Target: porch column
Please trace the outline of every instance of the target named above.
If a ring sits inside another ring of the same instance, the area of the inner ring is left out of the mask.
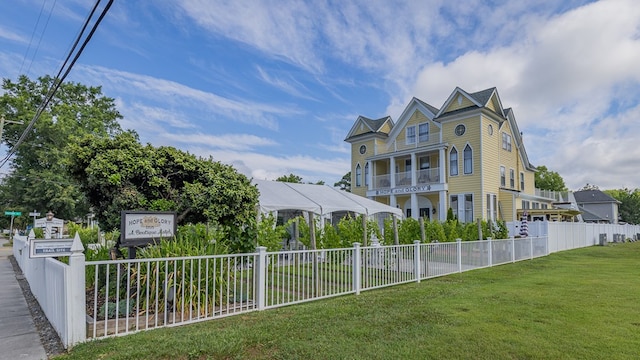
[[[374,188],[373,184],[373,180],[374,176],[373,175],[374,171],[373,166],[373,162],[369,160],[370,161],[367,161],[365,166],[365,168],[367,164],[369,170],[367,174],[367,181],[366,179],[367,185],[367,190],[371,190]]]
[[[389,171],[390,177],[390,186],[392,189],[396,186],[395,181],[396,177],[395,170],[395,159],[396,158],[392,157],[390,159],[390,167]]]
[[[411,217],[415,219],[418,219],[420,215],[419,212],[418,201],[418,197],[416,193],[412,193],[411,196]]]
[[[439,149],[439,175],[440,183],[445,183],[446,175],[446,166],[447,162],[445,156],[445,150],[446,149],[443,148]]]
[[[417,182],[416,172],[415,169],[417,169],[416,160],[416,155],[417,154],[413,153],[411,155],[411,170],[410,168],[411,175],[410,173],[411,179],[411,184],[412,186],[416,186]]]
[[[395,195],[391,194],[390,197],[390,206],[395,207],[397,207],[397,200]]]
[[[439,221],[443,221],[442,222],[446,221],[448,207],[446,206],[447,204],[446,192],[445,190],[441,190],[440,192],[439,190],[439,199],[438,210],[439,216],[438,214]]]

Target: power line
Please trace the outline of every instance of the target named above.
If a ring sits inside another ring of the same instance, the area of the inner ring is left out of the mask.
[[[103,0],[97,0],[94,6],[82,27],[82,28],[60,69],[46,95],[45,98],[36,111],[34,116],[25,129],[18,140],[8,153],[2,160],[0,167],[4,166],[15,153],[20,144],[24,141],[34,126],[36,122],[49,104],[56,92],[62,84],[69,73],[82,53],[103,19],[106,15],[114,0],[109,0],[102,12],[92,27],[89,33],[83,41],[78,51],[74,54],[74,52],[93,16],[100,3]],[[65,67],[73,55],[73,58],[65,70]]]

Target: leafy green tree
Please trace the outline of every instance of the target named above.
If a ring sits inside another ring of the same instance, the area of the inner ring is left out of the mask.
[[[226,235],[231,251],[246,251],[254,249],[256,238],[256,207],[258,199],[258,191],[245,176],[237,172],[233,167],[208,159],[203,159],[171,147],[157,147],[140,144],[136,133],[127,131],[110,138],[98,137],[89,135],[70,146],[69,170],[73,177],[81,186],[104,229],[117,228],[120,223],[120,210],[133,210],[177,211],[179,224],[211,222],[220,226]]]
[[[537,171],[534,175],[535,181],[535,187],[539,189],[545,190],[556,191],[567,191],[565,183],[562,177],[556,172],[548,170],[546,166],[537,166]]]
[[[640,189],[636,189],[632,190],[627,188],[622,189],[612,190],[605,190],[603,191],[622,203],[619,206],[620,220],[632,224],[640,224]]]
[[[339,189],[344,191],[351,192],[351,172],[348,172],[343,176],[341,180],[333,184],[334,187],[338,187]]]
[[[275,181],[293,183],[302,183],[302,177],[295,175],[291,173],[292,174],[287,175],[283,175],[275,179]]]
[[[9,150],[15,152],[10,162],[11,172],[0,182],[0,202],[25,211],[37,210],[41,212],[52,211],[60,218],[68,219],[83,218],[89,211],[89,205],[77,182],[69,176],[65,165],[69,155],[67,146],[74,143],[81,137],[87,134],[107,138],[121,132],[118,120],[121,116],[115,107],[114,100],[102,95],[100,87],[90,87],[77,83],[62,83],[50,102],[25,137],[22,143],[18,145],[18,140],[27,128],[54,82],[52,77],[46,76],[33,81],[22,75],[16,82],[4,78],[2,85],[3,93],[0,97],[0,117],[4,117],[7,121],[22,122],[22,124],[7,124],[4,128],[2,140]]]

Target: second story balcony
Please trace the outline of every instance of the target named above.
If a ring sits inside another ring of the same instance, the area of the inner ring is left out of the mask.
[[[441,183],[440,179],[439,168],[432,168],[428,169],[419,170],[412,172],[400,172],[393,175],[395,182],[395,187],[410,186],[412,185],[412,174],[415,178],[415,185],[423,185]],[[373,183],[370,188],[374,190],[377,189],[390,189],[392,184],[391,182],[392,174],[385,174],[381,175],[373,176]]]

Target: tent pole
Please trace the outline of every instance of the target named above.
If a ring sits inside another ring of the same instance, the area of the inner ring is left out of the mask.
[[[367,222],[365,214],[362,214],[362,219],[363,237],[363,242],[362,246],[365,247],[367,246]]]

